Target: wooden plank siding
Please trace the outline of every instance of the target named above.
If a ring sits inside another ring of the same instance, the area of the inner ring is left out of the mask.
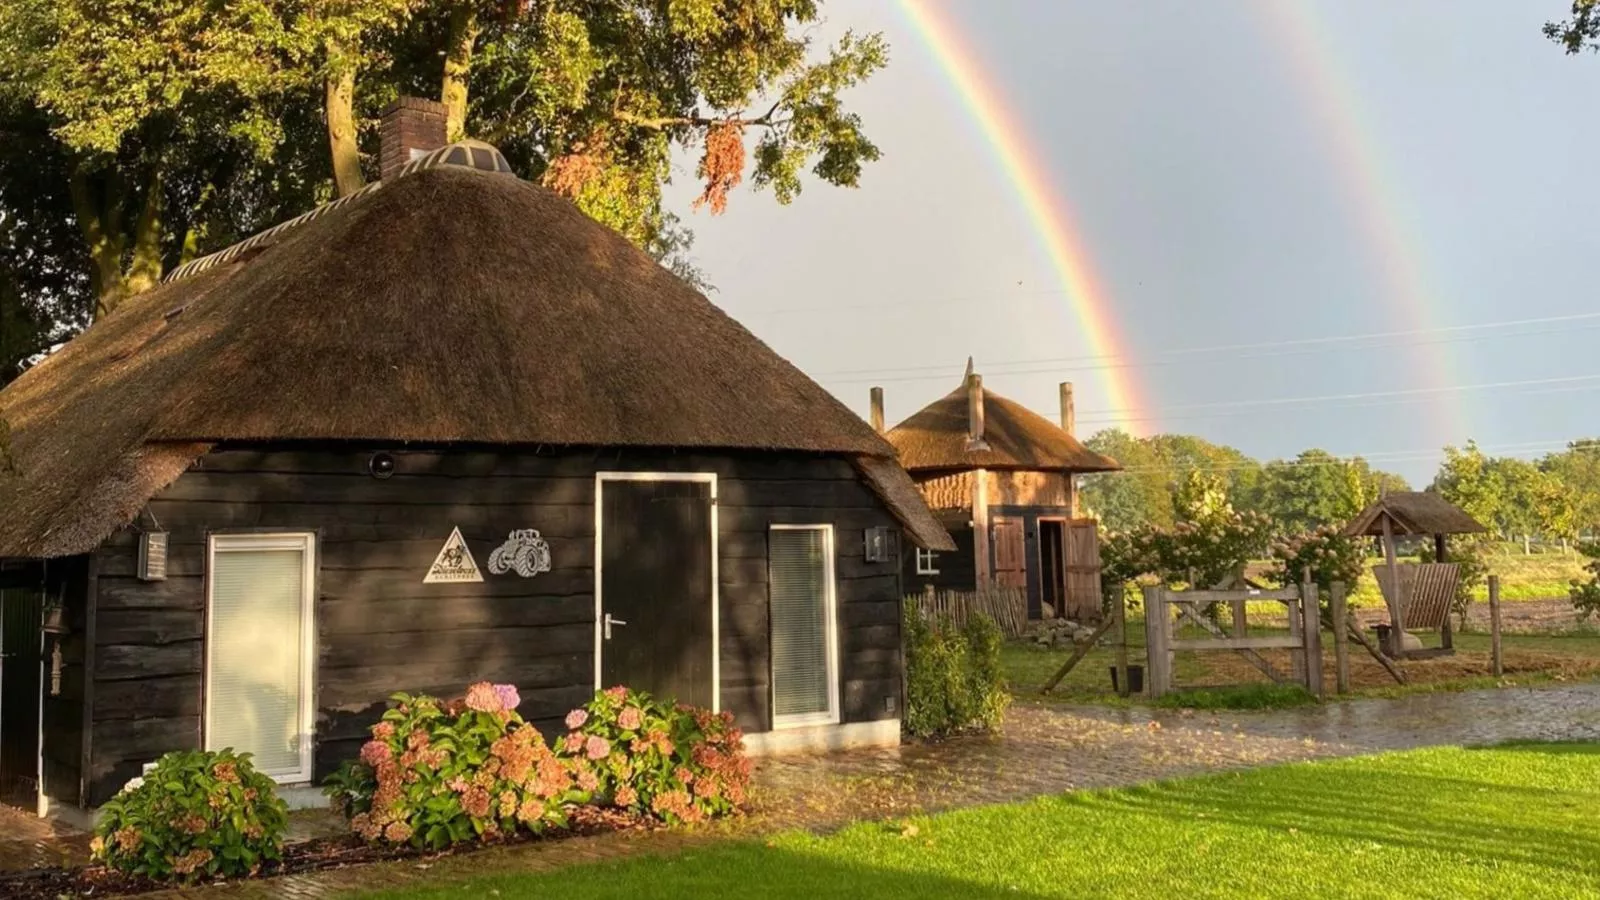
[[[146,584],[134,578],[138,534],[131,528],[116,534],[97,552],[97,624],[89,804],[98,806],[163,750],[198,746],[201,739],[206,543],[208,533],[257,530],[315,531],[318,537],[315,780],[354,755],[389,694],[402,690],[450,695],[477,679],[514,683],[523,699],[520,712],[548,733],[594,690],[594,476],[597,471],[715,472],[719,477],[720,700],[749,732],[770,726],[766,539],[771,524],[829,524],[836,526],[842,711],[844,722],[894,718],[884,699],[900,695],[899,561],[869,565],[864,558],[864,529],[896,523],[847,460],[807,455],[678,453],[394,450],[395,474],[383,480],[368,475],[369,450],[306,448],[221,449],[210,454],[150,502],[142,523],[169,531],[168,580]],[[513,529],[538,528],[551,547],[552,570],[529,579],[488,574],[487,559]],[[482,584],[422,584],[422,577],[453,527],[459,527],[486,579]]]

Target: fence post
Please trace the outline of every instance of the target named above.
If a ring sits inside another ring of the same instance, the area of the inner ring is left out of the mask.
[[[1492,666],[1493,675],[1497,678],[1503,676],[1503,667],[1501,625],[1500,587],[1498,575],[1490,574],[1488,578],[1488,599],[1490,610]]]
[[[1147,692],[1152,699],[1162,697],[1170,688],[1170,667],[1168,615],[1164,587],[1157,585],[1143,587],[1146,629],[1147,661]]]
[[[1308,582],[1303,580],[1299,587],[1299,604],[1286,604],[1289,634],[1291,638],[1298,638],[1300,642],[1299,648],[1291,651],[1291,678],[1302,685],[1307,684],[1308,668],[1306,651],[1307,639],[1303,632],[1305,599],[1308,594]]]
[[[1335,654],[1336,672],[1336,690],[1340,695],[1350,691],[1347,621],[1346,586],[1343,581],[1335,581],[1331,587],[1330,606]]]
[[[1320,639],[1320,607],[1319,592],[1316,584],[1308,584],[1302,593],[1303,637],[1303,657],[1305,661],[1306,677],[1306,685],[1309,691],[1320,700],[1324,698],[1322,656]]]
[[[1117,676],[1117,691],[1119,696],[1127,697],[1131,694],[1128,678],[1128,652],[1126,622],[1126,603],[1125,588],[1118,592],[1113,604],[1112,612],[1118,632],[1115,663]]]

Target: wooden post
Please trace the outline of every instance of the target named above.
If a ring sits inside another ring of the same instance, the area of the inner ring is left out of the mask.
[[[1146,627],[1147,662],[1146,673],[1146,688],[1149,696],[1153,699],[1161,697],[1170,690],[1171,673],[1170,666],[1171,657],[1167,648],[1169,641],[1169,616],[1165,601],[1165,588],[1159,585],[1144,587],[1143,592]]]
[[[1391,647],[1386,650],[1394,660],[1404,659],[1404,588],[1397,564],[1391,521],[1386,511],[1379,515],[1382,521],[1385,561],[1390,581],[1392,598],[1390,603],[1391,623]]]
[[[1291,651],[1291,679],[1304,685],[1307,675],[1307,660],[1304,652],[1305,640],[1303,625],[1304,588],[1302,587],[1301,600],[1286,605],[1289,635],[1300,640],[1300,648]]]
[[[1071,436],[1075,436],[1075,409],[1073,385],[1071,382],[1064,382],[1059,385],[1061,429]]]
[[[1348,693],[1350,689],[1347,623],[1346,586],[1343,582],[1334,582],[1331,587],[1330,603],[1336,666],[1336,691],[1340,694]]]
[[[1324,697],[1322,657],[1320,639],[1320,602],[1318,590],[1315,584],[1307,583],[1302,593],[1301,603],[1303,648],[1302,653],[1306,674],[1306,688],[1320,700]]]
[[[972,523],[974,543],[976,582],[979,589],[986,587],[992,579],[992,559],[990,527],[987,492],[987,469],[978,469],[972,472],[973,486],[973,498],[972,502],[973,518]]]
[[[1246,605],[1248,601],[1240,599],[1231,602],[1233,621],[1233,637],[1248,637],[1248,626]]]
[[[1488,577],[1488,599],[1490,610],[1492,669],[1494,677],[1502,677],[1503,669],[1499,576],[1491,573]]]
[[[1117,693],[1123,697],[1128,697],[1131,692],[1128,679],[1128,638],[1126,624],[1125,588],[1115,599],[1112,612],[1118,631],[1118,641],[1116,647]]]
[[[881,434],[885,429],[884,404],[884,391],[882,387],[872,387],[870,391],[870,423],[874,430]]]

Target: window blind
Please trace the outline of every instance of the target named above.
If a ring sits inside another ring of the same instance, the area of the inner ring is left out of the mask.
[[[829,582],[829,545],[827,528],[777,529],[770,533],[769,548],[770,619],[774,717],[825,716],[833,713],[833,666],[831,642],[832,586]]]
[[[220,544],[212,558],[207,720],[208,750],[228,748],[253,754],[257,769],[275,776],[303,774],[300,736],[305,729],[301,717],[304,666],[308,665],[302,638],[306,552],[302,549],[251,549],[235,544],[225,550]]]

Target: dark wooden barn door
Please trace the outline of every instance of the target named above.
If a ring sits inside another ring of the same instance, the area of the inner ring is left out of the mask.
[[[37,801],[41,695],[42,597],[34,588],[0,589],[0,802],[31,808]]]
[[[1006,587],[1025,588],[1027,583],[1026,573],[1027,569],[1023,521],[1015,519],[996,519],[992,526],[995,565],[994,578],[999,585]]]
[[[1097,521],[1092,519],[1080,519],[1067,522],[1066,580],[1067,584],[1067,616],[1080,621],[1099,618],[1102,604],[1101,577],[1101,562],[1098,545]]]
[[[602,480],[600,501],[601,575],[599,612],[601,686],[625,685],[654,695],[709,708],[714,705],[713,558],[716,547],[713,526],[713,485],[705,481],[661,480]]]
[[[1044,613],[1043,606],[1048,606],[1050,610],[1049,616],[1064,617],[1066,613],[1064,599],[1066,580],[1064,554],[1066,543],[1064,521],[1041,519],[1038,524],[1038,544],[1040,560],[1040,594],[1041,608],[1035,609],[1030,607],[1030,617],[1039,617]]]

